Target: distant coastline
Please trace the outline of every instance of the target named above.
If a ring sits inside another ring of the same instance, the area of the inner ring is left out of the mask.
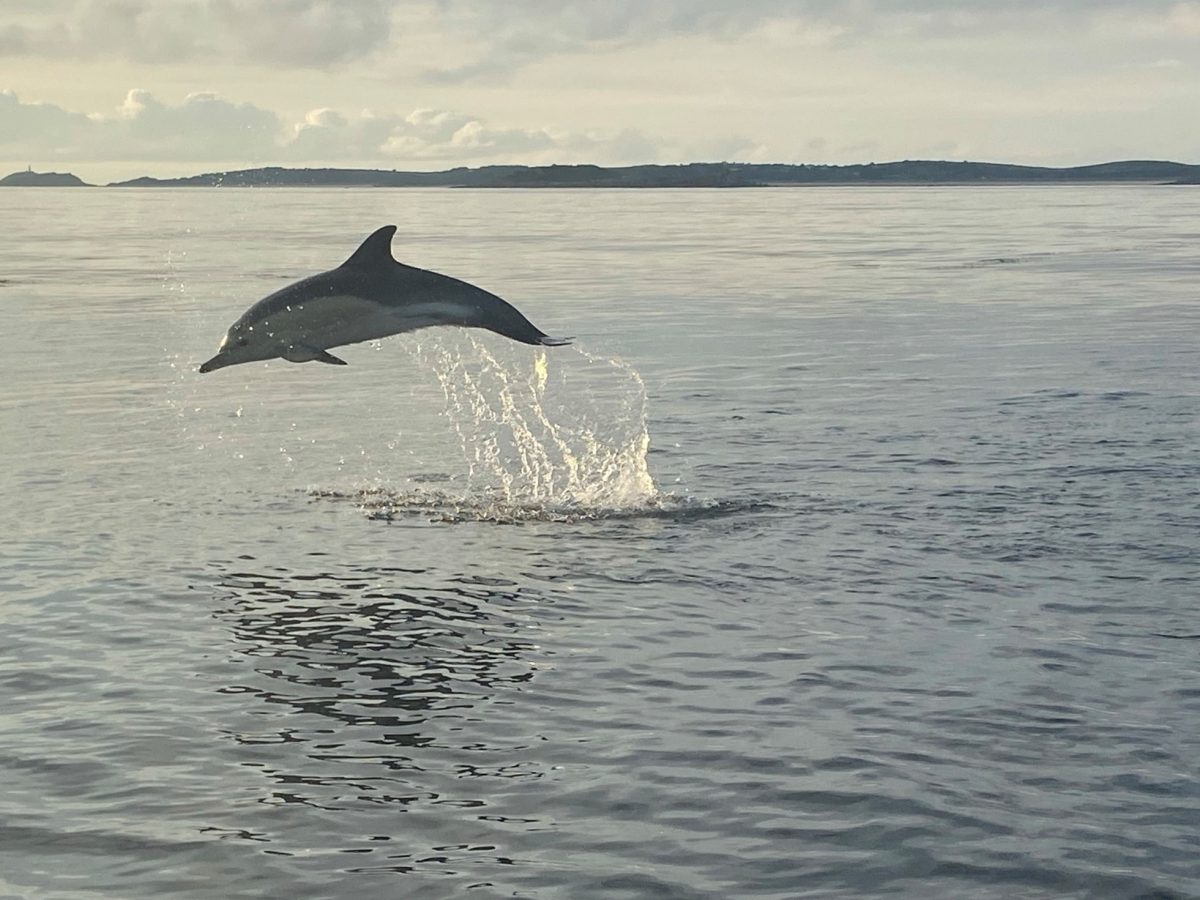
[[[1167,161],[1119,161],[1086,166],[1053,168],[996,163],[918,160],[848,165],[764,164],[752,163],[702,163],[608,167],[580,165],[462,167],[433,172],[372,169],[262,167],[171,178],[142,177],[106,185],[125,188],[196,187],[321,187],[581,188],[742,188],[815,185],[938,185],[1138,183],[1151,184],[1200,184],[1200,166]],[[83,181],[71,173],[38,173],[31,171],[13,173],[0,180],[0,186],[86,186]]]

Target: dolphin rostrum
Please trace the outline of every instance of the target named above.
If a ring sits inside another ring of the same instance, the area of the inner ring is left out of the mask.
[[[229,328],[215,356],[202,364],[198,372],[205,373],[231,365],[281,357],[295,363],[314,361],[346,366],[345,361],[328,353],[330,348],[377,339],[430,326],[453,325],[483,328],[528,345],[562,346],[571,340],[548,337],[504,299],[461,280],[399,263],[391,255],[390,244],[397,227],[390,225],[376,230],[340,267],[303,279],[256,302]]]

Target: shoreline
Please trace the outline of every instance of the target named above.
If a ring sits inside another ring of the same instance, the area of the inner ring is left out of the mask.
[[[835,166],[798,164],[742,163],[701,163],[612,167],[581,165],[461,167],[433,172],[345,168],[287,168],[274,166],[212,172],[173,178],[142,177],[92,186],[71,173],[39,173],[30,169],[0,178],[0,187],[235,188],[295,187],[549,189],[732,189],[829,186],[843,187],[1057,185],[1134,184],[1180,186],[1200,184],[1200,165],[1153,160],[1112,162],[1086,166],[1054,168],[978,162],[906,161]]]

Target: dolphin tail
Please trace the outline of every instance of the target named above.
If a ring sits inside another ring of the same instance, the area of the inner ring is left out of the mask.
[[[539,346],[554,347],[570,345],[574,338],[557,338],[546,335],[531,326],[527,328],[507,328],[484,326],[488,329],[518,342],[533,346]]]
[[[429,273],[435,279],[430,288],[445,291],[450,288],[451,295],[438,305],[437,318],[429,324],[449,324],[483,328],[515,341],[533,346],[562,346],[570,343],[570,338],[555,338],[545,334],[514,306],[502,298],[474,285],[444,276]]]

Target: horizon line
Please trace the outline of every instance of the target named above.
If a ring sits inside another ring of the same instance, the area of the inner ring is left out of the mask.
[[[103,184],[84,183],[74,172],[38,171],[29,164],[0,178],[5,181],[19,176],[54,177],[73,177],[88,186],[121,186],[143,180],[168,182],[260,172],[345,172],[424,176],[447,175],[460,172],[481,172],[497,169],[524,171],[573,170],[597,170],[603,172],[621,172],[633,170],[704,168],[744,169],[847,170],[926,165],[957,167],[984,167],[1035,172],[1067,172],[1123,166],[1157,166],[1200,170],[1200,163],[1187,163],[1161,158],[1114,159],[1105,161],[1070,165],[1047,165],[1005,162],[983,159],[905,159],[850,163],[783,162],[756,162],[717,160],[664,163],[658,162],[611,165],[584,162],[572,163],[488,163],[476,165],[459,165],[427,169],[385,168],[379,166],[315,164],[290,165],[275,163],[242,165],[237,168],[210,169],[185,175],[165,176],[140,175]]]

